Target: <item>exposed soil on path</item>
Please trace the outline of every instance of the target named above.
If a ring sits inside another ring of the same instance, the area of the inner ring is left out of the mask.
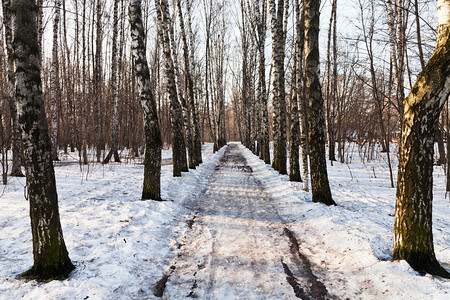
[[[294,298],[309,299],[330,299],[326,287],[312,272],[308,259],[300,254],[298,241],[279,215],[274,201],[266,192],[263,184],[254,174],[242,153],[243,146],[230,143],[216,167],[209,184],[194,203],[192,218],[187,225],[187,233],[178,240],[179,246],[169,272],[155,285],[155,295],[169,299],[195,298],[206,299],[288,299]]]

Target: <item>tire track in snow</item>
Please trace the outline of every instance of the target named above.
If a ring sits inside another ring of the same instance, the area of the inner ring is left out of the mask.
[[[292,237],[284,234],[289,231],[279,215],[272,198],[266,192],[262,183],[257,179],[242,153],[242,146],[230,143],[216,168],[208,185],[202,192],[194,204],[194,215],[187,225],[191,229],[179,242],[178,254],[174,256],[170,273],[164,277],[155,291],[155,295],[169,299],[180,299],[189,297],[204,299],[259,299],[263,298],[286,299],[296,297],[304,299],[322,299],[329,298],[325,286],[313,275],[308,261],[300,255],[297,242],[296,252],[292,250]]]

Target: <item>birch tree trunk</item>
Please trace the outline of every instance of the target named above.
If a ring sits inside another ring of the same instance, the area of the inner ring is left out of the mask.
[[[288,1],[279,0],[276,5],[275,0],[270,0],[271,27],[272,31],[272,41],[273,63],[274,71],[273,92],[274,114],[273,121],[274,151],[273,168],[279,171],[280,174],[287,174],[286,161],[287,163],[286,142],[286,113],[285,90],[285,74],[284,69],[285,49],[286,29],[288,8],[289,6]]]
[[[216,152],[218,149],[217,141],[215,133],[215,121],[211,119],[211,113],[214,118],[214,109],[210,110],[210,94],[209,90],[210,82],[210,64],[211,66],[210,59],[211,27],[212,27],[212,5],[207,6],[207,1],[204,2],[205,20],[205,28],[206,34],[205,32],[206,37],[205,46],[205,91],[206,113],[208,121],[209,133],[212,140],[214,144],[213,148],[213,152]]]
[[[300,35],[301,29],[301,23],[300,18],[301,14],[300,9],[299,0],[294,0],[295,16],[295,31],[296,35],[295,40],[295,48],[293,68],[293,92],[291,96],[291,129],[290,127],[289,162],[290,166],[289,173],[289,180],[300,182],[302,181],[300,173],[299,156],[300,133],[298,101],[300,100],[302,70],[302,57],[301,53],[304,47],[300,45],[303,41]]]
[[[250,87],[249,64],[248,60],[249,52],[249,39],[247,29],[248,29],[247,22],[245,6],[244,1],[240,1],[241,7],[241,14],[242,26],[240,29],[242,52],[242,87],[241,106],[242,118],[244,129],[244,140],[242,141],[245,146],[251,150],[251,131],[250,108],[250,97],[249,93]]]
[[[173,27],[173,23],[171,20],[168,25],[171,45],[171,49],[174,66],[174,70],[176,82],[178,96],[181,103],[182,112],[187,145],[188,155],[188,165],[190,169],[195,169],[194,150],[194,146],[192,136],[189,107],[188,106],[181,87],[181,77],[179,73],[179,68],[176,48],[175,37],[175,33]],[[184,30],[184,25],[182,15],[181,7],[181,3],[177,0],[178,12],[178,16],[181,12],[181,16],[180,27]]]
[[[7,57],[7,73],[9,93],[8,96],[8,101],[12,124],[12,157],[11,176],[20,177],[24,177],[21,168],[21,159],[22,155],[21,150],[21,138],[15,94],[14,60],[13,55],[12,17],[11,16],[10,6],[11,0],[2,0],[3,16],[3,22],[5,34],[5,38]]]
[[[38,0],[36,1],[38,8],[38,10],[36,18],[37,18],[37,36],[39,52],[39,62],[42,66],[43,55],[43,51],[44,52],[42,41],[44,32],[44,21],[43,4],[43,0]]]
[[[419,9],[418,0],[414,0],[414,9],[416,25],[417,47],[420,61],[422,69],[426,68],[425,67],[425,63],[423,54],[422,43],[420,23]],[[441,129],[438,121],[435,125],[435,136],[438,147],[439,158],[437,159],[436,164],[439,166],[444,165],[444,169],[445,171],[446,158],[445,147]]]
[[[265,75],[265,47],[266,35],[267,27],[266,29],[267,17],[267,0],[262,0],[262,4],[261,13],[259,8],[261,0],[257,0],[257,16],[259,43],[259,66],[258,64],[259,69],[258,73],[259,79],[258,84],[258,88],[260,91],[261,115],[261,126],[262,130],[261,139],[261,149],[260,158],[263,159],[266,164],[270,164],[270,157],[269,126],[267,100],[266,82]]]
[[[436,261],[433,243],[432,224],[432,200],[434,139],[435,125],[438,121],[439,115],[450,95],[450,0],[438,0],[438,33],[435,51],[428,63],[419,75],[413,88],[408,96],[404,101],[404,114],[403,118],[401,148],[398,174],[397,195],[394,228],[393,260],[405,259],[415,270],[450,278],[450,274]]]
[[[305,91],[305,87],[304,60],[305,53],[304,49],[305,43],[305,18],[304,1],[302,1],[301,6],[296,6],[296,9],[298,9],[300,14],[299,27],[297,28],[298,32],[298,37],[299,43],[297,79],[297,88],[300,89],[298,95],[298,101],[300,133],[300,142],[302,157],[303,186],[303,191],[309,191],[309,172],[308,149],[308,143],[307,104]]]
[[[74,268],[69,258],[63,237],[60,220],[54,170],[51,154],[51,147],[43,101],[39,59],[40,55],[38,46],[36,16],[38,9],[34,0],[13,0],[10,7],[14,17],[14,53],[16,85],[16,96],[19,106],[19,120],[22,133],[22,141],[24,149],[24,158],[27,183],[28,198],[30,205],[30,212],[33,246],[34,265],[31,269],[23,273],[23,277],[42,280],[66,278]]]
[[[328,180],[327,169],[325,154],[324,124],[323,100],[319,78],[319,15],[320,1],[305,0],[305,74],[306,72],[305,90],[309,105],[309,148],[311,172],[311,176],[312,198],[313,202],[320,202],[329,205],[336,205],[332,198]]]
[[[5,187],[6,186],[8,181],[7,178],[8,166],[7,147],[7,143],[5,140],[5,132],[3,122],[4,124],[4,119],[1,113],[0,114],[0,151],[1,155],[0,162],[2,170],[2,183]]]
[[[84,164],[88,164],[87,145],[87,87],[86,89],[87,81],[87,69],[86,62],[87,58],[86,41],[86,0],[83,0],[83,6],[82,4],[83,9],[82,14],[82,102],[81,131],[81,142],[80,165],[82,160]]]
[[[395,78],[397,91],[396,96],[398,104],[398,109],[401,116],[403,116],[403,105],[401,105],[401,102],[404,97],[404,60],[406,45],[406,40],[405,35],[406,25],[402,24],[405,22],[403,18],[405,15],[404,9],[400,3],[395,2],[396,9],[398,12],[397,16],[392,6],[392,0],[386,0],[386,7],[388,14],[388,18],[389,38],[391,50],[390,55],[391,60],[393,64]],[[397,29],[395,26],[396,20],[397,18]]]
[[[169,96],[172,127],[172,141],[173,163],[173,176],[181,176],[181,172],[187,172],[188,170],[184,140],[183,134],[182,115],[181,107],[178,98],[176,80],[175,75],[174,64],[171,52],[169,27],[170,17],[168,4],[166,0],[155,0],[155,3],[158,16],[158,21],[161,25],[163,37],[163,49],[165,60],[167,80],[167,89]]]
[[[327,48],[326,75],[326,119],[328,138],[328,147],[329,159],[332,165],[335,160],[334,141],[335,143],[334,134],[334,121],[332,115],[333,115],[332,111],[334,110],[334,78],[330,81],[331,75],[331,62],[335,63],[334,58],[331,54],[331,47],[332,35],[333,37],[333,51],[335,48],[335,26],[333,26],[335,18],[337,1],[333,0],[332,3],[332,9],[329,24],[327,44]]]
[[[76,129],[75,120],[75,108],[74,104],[75,96],[75,79],[78,73],[79,72],[70,72],[70,70],[77,70],[78,66],[74,66],[71,61],[70,54],[70,50],[68,44],[67,24],[66,11],[66,3],[64,0],[62,3],[63,19],[62,17],[63,28],[64,50],[63,52],[66,58],[67,64],[64,69],[64,73],[67,79],[68,83],[66,84],[67,88],[67,107],[68,113],[69,135],[69,139],[70,151],[73,152],[75,151],[75,133]],[[78,42],[74,50],[74,58],[73,62],[75,63],[78,52]],[[76,36],[78,36],[78,17],[76,17],[75,24],[76,22],[75,28]],[[75,13],[78,14],[78,4],[75,8]]]
[[[336,132],[335,128],[336,106],[336,100],[338,91],[337,90],[337,30],[337,0],[333,0],[333,16],[334,14],[333,23],[333,60],[332,83],[331,87],[332,91],[331,106],[330,117],[329,132],[330,134],[328,143],[329,147],[329,159],[331,162],[336,161],[335,148]]]
[[[103,35],[102,20],[102,0],[97,0],[96,11],[97,18],[96,23],[96,49],[94,65],[94,95],[93,99],[94,121],[94,129],[96,153],[97,162],[100,162],[101,152],[101,136],[100,113],[100,105],[102,96],[102,83],[103,79],[102,72],[102,39]]]
[[[279,27],[277,19],[276,8],[275,0],[269,0],[270,6],[271,27],[272,37],[272,58],[273,78],[273,100],[272,98],[273,108],[272,133],[273,137],[273,157],[272,166],[275,170],[279,170],[279,155],[278,151],[279,137],[279,110],[278,87],[278,68],[274,66],[276,65],[275,56],[277,55],[278,41],[280,33],[279,32]]]
[[[202,163],[201,138],[201,132],[199,119],[199,115],[197,111],[197,106],[195,101],[195,97],[196,81],[193,79],[196,68],[194,53],[194,38],[192,32],[191,9],[192,2],[189,0],[186,1],[187,13],[187,31],[189,38],[189,72],[191,83],[187,82],[190,87],[192,84],[192,95],[190,90],[189,92],[191,117],[193,124],[193,132],[195,163],[196,167]]]
[[[193,158],[194,166],[198,166],[202,162],[201,147],[201,136],[199,122],[195,100],[195,82],[193,76],[195,69],[194,58],[193,39],[191,25],[191,15],[190,9],[191,3],[186,0],[187,16],[187,31],[184,24],[184,20],[181,9],[181,2],[179,8],[181,14],[180,17],[180,24],[183,46],[185,65],[185,70],[186,84],[188,88],[188,92],[190,109],[190,122],[192,130],[193,150]],[[189,38],[189,44],[188,41],[188,36]]]
[[[118,100],[117,77],[117,59],[118,55],[117,50],[118,23],[118,4],[119,0],[114,0],[113,13],[113,30],[112,43],[112,47],[111,78],[112,104],[111,133],[110,150],[103,162],[103,164],[107,164],[110,160],[114,154],[114,162],[120,162],[120,158],[118,152]]]
[[[60,0],[55,0],[55,7],[53,29],[52,61],[51,70],[50,88],[51,96],[51,142],[52,158],[55,162],[59,160],[58,155],[58,123],[57,106],[59,95],[59,73],[58,40],[58,30],[60,19],[60,8],[61,4]]]
[[[156,102],[151,87],[150,74],[147,62],[144,29],[142,21],[141,0],[130,0],[129,15],[132,42],[131,47],[131,51],[134,62],[135,73],[138,81],[141,107],[143,111],[144,119],[146,147],[145,155],[144,178],[142,200],[152,199],[157,200],[161,200],[160,191],[161,155],[162,142],[158,119]]]

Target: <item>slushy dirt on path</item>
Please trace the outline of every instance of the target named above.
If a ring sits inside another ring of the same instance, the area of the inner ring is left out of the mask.
[[[192,219],[188,223],[189,229],[186,235],[178,239],[179,248],[171,265],[170,272],[158,284],[154,293],[169,299],[180,299],[189,297],[204,299],[291,299],[296,297],[304,299],[325,299],[330,298],[325,287],[311,272],[309,261],[298,252],[299,246],[295,237],[278,214],[276,203],[265,191],[264,185],[255,175],[242,153],[243,146],[236,144],[229,144],[216,168],[209,184],[194,203]]]

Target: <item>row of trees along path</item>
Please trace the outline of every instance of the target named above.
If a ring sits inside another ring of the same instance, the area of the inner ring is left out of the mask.
[[[9,100],[13,132],[13,175],[20,176],[20,135],[30,205],[34,262],[33,268],[21,275],[38,279],[65,278],[74,269],[65,246],[59,218],[57,194],[52,159],[58,159],[55,142],[55,114],[51,113],[52,130],[49,134],[44,107],[41,76],[42,56],[42,1],[24,0],[2,0],[8,60]],[[409,95],[404,99],[402,107],[402,132],[395,218],[393,260],[404,259],[416,270],[449,278],[449,274],[436,260],[433,246],[431,217],[433,160],[435,125],[450,93],[450,0],[438,0],[438,33],[435,52],[423,69]],[[242,107],[235,107],[242,112],[244,130],[239,130],[242,143],[262,158],[266,163],[270,163],[267,100],[268,90],[265,83],[265,57],[266,19],[269,14],[272,35],[273,109],[274,168],[282,174],[287,174],[285,66],[284,64],[289,1],[272,0],[241,4],[242,14],[241,32],[243,57],[242,68]],[[295,0],[295,45],[293,86],[294,104],[292,110],[290,156],[296,163],[290,162],[290,180],[301,180],[299,168],[299,147],[302,146],[303,178],[308,188],[308,155],[313,201],[334,205],[328,181],[325,148],[323,97],[319,77],[319,46],[318,42],[320,1]],[[181,76],[177,59],[174,30],[167,0],[155,0],[158,24],[157,38],[162,44],[165,66],[167,93],[170,101],[173,159],[173,175],[178,176],[201,163],[201,134],[195,99],[197,92],[191,70],[195,71],[189,5],[186,31],[180,0],[176,1],[181,28],[184,68],[188,102],[181,88]],[[142,199],[160,200],[160,179],[162,139],[157,102],[146,56],[146,43],[141,0],[130,0],[128,10],[131,38],[131,52],[133,59],[133,78],[137,83],[142,111],[146,150]],[[204,9],[211,12],[207,17],[206,60],[207,86],[211,70],[208,57],[216,61],[215,97],[221,101],[212,101],[218,114],[206,114],[215,151],[226,144],[224,88],[224,34],[210,37],[211,29],[220,31],[222,22],[212,17],[212,3],[205,3]],[[117,144],[117,45],[119,0],[114,0],[112,62],[111,67],[112,113],[111,150],[104,163],[113,157],[118,161]],[[53,100],[57,95],[59,67],[58,56],[58,38],[61,2],[56,0],[53,33],[51,92],[52,96],[52,112],[56,106]],[[247,59],[251,51],[247,34],[249,27],[256,37],[255,52],[258,56],[258,96],[256,100],[250,93],[251,73],[248,68]],[[100,70],[102,42],[97,40],[94,68],[94,92],[100,100],[102,93]],[[86,163],[86,130],[81,139],[80,155]],[[102,2],[97,0],[96,19],[101,20]],[[335,29],[337,0],[334,0],[330,28],[334,17]],[[101,22],[97,22],[96,30],[98,40],[102,35]],[[94,102],[94,115],[98,119],[99,105]],[[205,96],[207,108],[210,102],[207,87]],[[87,1],[82,2],[84,20]],[[97,147],[97,162],[102,148]],[[18,115],[14,108],[17,103],[20,108]],[[95,135],[101,130],[95,123]],[[81,64],[84,71],[86,67],[84,57]],[[65,2],[63,1],[63,18],[65,18]],[[83,38],[82,54],[86,51]],[[83,83],[83,98],[87,92]],[[257,126],[259,131],[249,130]],[[397,78],[398,86],[403,79]],[[388,12],[391,2],[387,1]],[[366,46],[372,42],[366,39]]]

